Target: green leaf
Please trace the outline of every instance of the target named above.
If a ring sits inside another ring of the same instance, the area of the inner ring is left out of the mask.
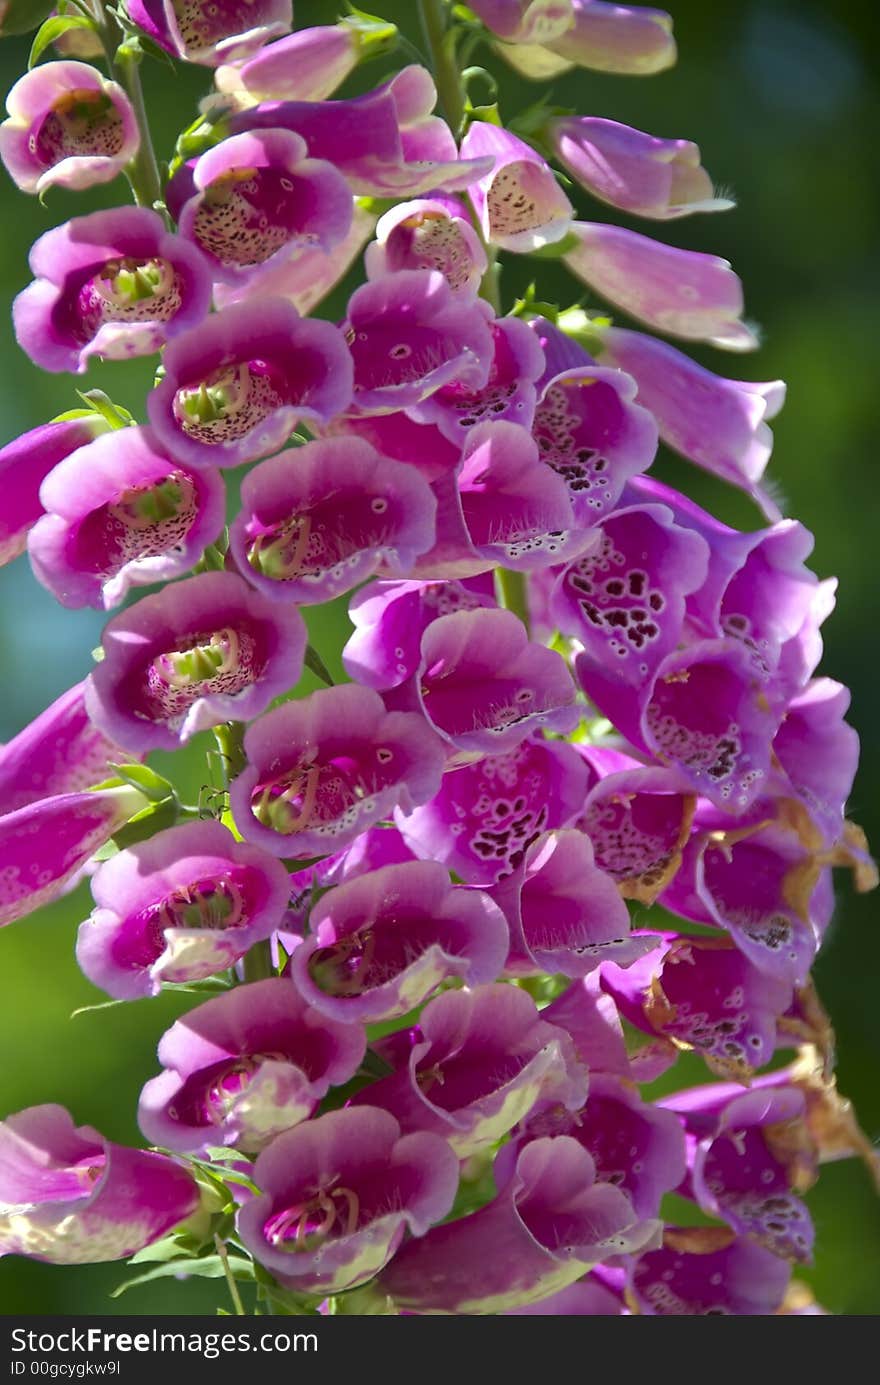
[[[114,1299],[136,1286],[163,1278],[176,1278],[184,1280],[191,1277],[215,1279],[224,1278],[226,1272],[220,1255],[212,1255],[199,1260],[182,1257],[158,1264],[153,1268],[120,1284],[110,1295]],[[237,1256],[227,1256],[230,1272],[237,1281],[253,1281],[255,1276],[252,1262]]]
[[[577,249],[580,243],[579,239],[575,233],[570,232],[559,241],[528,252],[532,258],[551,260],[560,259]]]
[[[42,24],[35,37],[31,50],[28,63],[29,70],[34,67],[47,47],[67,31],[76,29],[89,31],[98,34],[97,24],[84,16],[64,15],[49,18]]]
[[[139,789],[153,802],[159,803],[173,794],[173,787],[170,782],[148,766],[138,763],[118,763],[110,762],[110,768],[114,770],[119,779]]]
[[[80,1007],[71,1012],[70,1019],[74,1018],[84,1014],[107,1010],[123,1005],[129,1004],[129,1001],[121,999],[115,999],[109,1001]]]
[[[113,840],[122,850],[153,835],[157,832],[176,824],[178,817],[178,805],[176,797],[172,795],[158,802],[152,803],[134,815],[126,825],[113,834]]]
[[[99,414],[115,431],[133,424],[133,417],[128,411],[114,403],[104,391],[95,389],[84,393],[77,390],[78,395],[93,413]]]
[[[176,1235],[172,1234],[143,1248],[130,1257],[128,1263],[132,1265],[143,1263],[162,1263],[183,1258],[182,1248]]]

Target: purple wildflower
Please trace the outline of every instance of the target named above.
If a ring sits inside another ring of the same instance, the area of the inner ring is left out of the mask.
[[[39,497],[42,483],[50,472],[64,459],[108,430],[109,426],[99,414],[84,411],[82,416],[48,423],[21,435],[0,450],[0,483],[3,489],[3,505],[0,514],[0,566],[9,563],[24,551],[29,531],[45,511]]]
[[[517,253],[526,253],[563,239],[572,227],[572,206],[545,160],[518,137],[495,125],[476,121],[470,125],[461,145],[462,156],[468,158],[492,156],[493,168],[469,187],[468,191],[486,241]]]
[[[453,291],[472,295],[476,293],[488,263],[485,251],[463,204],[453,197],[439,196],[401,203],[381,216],[376,227],[376,240],[368,246],[364,261],[368,279],[372,280],[406,269],[432,269],[443,273]]]
[[[272,39],[289,32],[292,21],[292,0],[127,0],[128,15],[151,39],[169,52],[190,62],[211,66],[246,58]]]

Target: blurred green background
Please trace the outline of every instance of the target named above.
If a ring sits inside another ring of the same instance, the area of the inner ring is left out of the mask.
[[[793,514],[817,534],[813,564],[820,575],[840,578],[838,609],[826,627],[824,672],[853,687],[852,721],[862,736],[863,762],[849,811],[880,843],[880,737],[875,686],[878,670],[876,558],[880,517],[876,473],[880,420],[878,143],[880,104],[875,0],[670,0],[681,55],[676,69],[650,79],[604,77],[581,71],[553,84],[556,103],[625,121],[655,134],[696,139],[715,182],[733,189],[740,206],[727,215],[637,227],[678,244],[727,256],[745,281],[748,315],[762,324],[766,343],[756,356],[736,357],[709,350],[694,353],[720,374],[789,381],[788,406],[774,425],[776,448],[770,472]],[[77,971],[72,951],[76,927],[89,908],[87,888],[0,933],[0,1115],[40,1102],[58,1101],[117,1141],[138,1141],[134,1112],[139,1086],[156,1071],[155,1045],[188,998],[166,996],[71,1019],[71,1010],[103,999]],[[87,674],[103,621],[96,612],[64,611],[36,584],[22,558],[0,572],[0,644],[4,665],[0,741],[12,736],[59,693]],[[815,974],[839,1035],[839,1086],[854,1102],[869,1136],[880,1138],[880,1009],[876,896],[857,897],[841,877],[837,913]],[[864,1168],[852,1162],[827,1166],[809,1199],[818,1230],[816,1266],[808,1275],[826,1308],[842,1315],[880,1313],[880,1206]],[[107,1295],[126,1275],[119,1265],[65,1270],[10,1258],[0,1261],[0,1313],[212,1313],[225,1294],[215,1282],[159,1283],[113,1301]],[[18,350],[7,322],[3,322],[0,445],[76,403],[74,389],[100,385],[141,418],[152,362],[94,368],[83,382],[39,373]],[[47,206],[16,192],[4,176],[0,300],[7,304],[28,281],[27,250],[37,235],[70,217],[126,197],[123,181],[88,195],[51,191]],[[209,84],[207,73],[147,63],[144,82],[158,150],[166,158]],[[668,456],[660,472],[735,524],[756,528],[759,519],[744,501]],[[535,277],[541,298],[563,301],[565,274],[551,264],[522,260],[504,272],[505,301]],[[537,99],[544,88],[515,78],[483,49],[477,57],[500,73],[502,112],[508,116]],[[26,41],[0,43],[0,86],[6,91],[27,66]],[[338,608],[331,622],[313,626],[315,641],[332,664],[345,622]],[[412,2],[370,4],[420,43]],[[297,25],[333,21],[337,5],[296,0]],[[366,69],[342,94],[378,83],[394,64],[389,58]],[[181,767],[191,793],[205,777],[199,745]],[[328,317],[340,316],[350,280],[321,310]],[[580,215],[602,220],[603,209],[580,194]]]

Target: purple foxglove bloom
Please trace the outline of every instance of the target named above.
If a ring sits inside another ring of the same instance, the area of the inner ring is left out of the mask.
[[[233,285],[218,283],[214,284],[214,303],[218,310],[258,295],[285,299],[303,316],[308,315],[330,292],[348,271],[375,227],[377,217],[354,204],[350,230],[346,236],[327,252],[316,246],[304,248],[294,257],[281,258],[258,270],[254,270],[245,282]]]
[[[119,1000],[158,994],[164,982],[183,983],[207,978],[235,964],[255,942],[263,940],[279,925],[289,896],[288,875],[280,863],[250,845],[236,841],[229,830],[214,820],[177,825],[116,854],[102,865],[91,880],[95,908],[79,929],[76,959],[89,980]]]
[[[540,1013],[547,1022],[565,1030],[571,1039],[578,1059],[594,1075],[600,1072],[618,1077],[630,1083],[636,1080],[652,1080],[643,1076],[630,1061],[617,1005],[601,988],[601,973],[595,971],[571,985]]]
[[[464,388],[480,389],[486,382],[492,357],[492,339],[485,303],[456,296],[440,271],[404,270],[359,287],[351,297],[344,329],[354,363],[354,407],[357,412],[391,413],[418,404],[441,387],[456,380]]]
[[[681,863],[682,851],[690,835],[696,799],[674,771],[642,764],[621,754],[586,747],[582,752],[589,765],[600,769],[602,777],[590,790],[577,824],[591,839],[598,867],[613,878],[622,897],[651,904],[674,876]]]
[[[772,520],[780,517],[777,509],[759,486],[772,450],[773,440],[767,422],[781,410],[786,393],[783,381],[761,383],[726,380],[694,362],[671,345],[644,334],[615,327],[602,330],[602,359],[630,374],[637,381],[639,402],[655,416],[663,442],[702,468],[752,495]]]
[[[461,446],[453,444],[435,426],[418,424],[404,412],[382,414],[346,415],[333,421],[325,431],[325,435],[354,435],[367,441],[379,452],[416,470],[430,482],[446,478],[456,471],[461,461]]]
[[[230,531],[230,550],[241,573],[264,594],[274,600],[313,604],[331,599],[351,589],[380,569],[405,573],[434,542],[436,502],[428,484],[415,469],[382,456],[360,438],[340,436],[309,443],[294,453],[285,453],[261,463],[246,476],[241,489],[242,508]]]
[[[29,431],[0,449],[0,482],[3,492],[3,505],[0,511],[0,567],[10,562],[25,550],[28,532],[44,512],[39,496],[41,486],[46,477],[60,462],[77,449],[83,447],[108,430],[109,426],[99,414],[84,411],[83,416],[49,423]]]
[[[441,736],[464,754],[496,754],[513,748],[541,726],[558,731],[571,731],[579,719],[574,689],[565,661],[555,652],[529,640],[524,625],[509,611],[477,609],[441,617],[430,624],[422,637],[420,671],[404,690],[402,701],[418,706]]]
[[[631,1084],[609,1075],[591,1073],[589,1097],[583,1109],[574,1113],[555,1108],[537,1111],[525,1124],[519,1139],[528,1141],[538,1137],[566,1135],[574,1139],[594,1158],[597,1181],[609,1183],[625,1192],[639,1218],[659,1217],[662,1196],[680,1186],[687,1170],[685,1139],[682,1123],[675,1113],[643,1101]]]
[[[225,489],[219,472],[212,468],[188,469],[165,456],[148,429],[132,427],[106,433],[60,462],[44,481],[39,495],[46,512],[29,533],[28,548],[33,574],[63,605],[74,608],[87,605],[108,609],[120,604],[130,587],[167,580],[187,572],[223,531],[225,516]]]
[[[550,598],[550,611],[561,632],[576,636],[585,650],[578,662],[579,669],[597,666],[609,670],[609,676],[638,686],[648,683],[665,657],[675,650],[681,641],[687,595],[700,588],[706,577],[710,552],[707,542],[691,530],[675,524],[672,513],[663,506],[643,506],[616,510],[596,528],[597,545],[564,569]]]
[[[41,194],[54,184],[78,191],[114,179],[137,154],[140,142],[137,122],[129,100],[123,89],[90,65],[72,61],[58,61],[37,66],[15,83],[7,98],[8,119],[0,125],[0,156],[15,184],[24,192]]]
[[[305,140],[286,129],[253,131],[228,138],[203,154],[188,171],[192,191],[179,208],[173,205],[181,235],[195,244],[208,262],[214,279],[235,284],[249,281],[255,269],[291,258],[316,247],[327,253],[344,240],[352,227],[353,201],[345,178],[328,162],[309,158]]]
[[[443,273],[452,291],[475,296],[488,264],[486,254],[464,205],[453,197],[437,197],[401,203],[384,214],[376,225],[376,240],[367,247],[364,262],[368,279],[372,280],[406,269],[432,269]]]
[[[444,122],[431,115],[438,95],[428,70],[418,66],[408,66],[380,87],[359,97],[338,101],[269,101],[231,117],[232,133],[260,128],[292,129],[306,140],[311,157],[328,160],[340,170],[356,195],[386,198],[419,197],[445,189],[465,188],[491,166],[488,158],[461,159],[451,132]]]
[[[422,635],[431,623],[442,616],[479,607],[495,608],[495,601],[490,579],[483,577],[466,581],[422,582],[371,582],[353,597],[349,606],[349,618],[356,629],[343,649],[343,664],[352,680],[382,691],[398,686],[414,676],[420,664]]]
[[[395,1071],[356,1093],[353,1104],[376,1104],[391,1112],[405,1130],[429,1131],[445,1137],[460,1159],[487,1148],[524,1119],[538,1101],[558,1101],[568,1110],[578,1110],[586,1099],[587,1073],[575,1056],[569,1035],[544,1021],[530,995],[517,987],[498,983],[460,991],[447,991],[431,1000],[421,1014],[418,1027],[377,1041],[376,1051]]]
[[[390,23],[372,22],[361,16],[350,16],[333,25],[324,25],[299,31],[277,41],[243,62],[219,67],[215,73],[215,84],[218,91],[233,101],[239,109],[266,101],[299,101],[318,102],[326,100],[365,58],[377,56],[396,39],[396,28]]]
[[[515,253],[527,253],[564,239],[572,227],[572,206],[545,160],[530,146],[503,128],[477,120],[471,124],[461,144],[462,156],[466,158],[493,157],[493,167],[469,187],[469,195],[486,241]]]
[[[486,757],[445,774],[438,794],[406,817],[398,816],[398,827],[411,850],[424,859],[441,861],[469,884],[490,887],[504,879],[521,864],[526,850],[543,832],[568,826],[581,810],[587,787],[587,769],[575,750],[563,741],[528,738],[510,752]]]
[[[95,853],[135,814],[148,805],[145,797],[129,785],[90,792],[74,792],[38,799],[0,818],[0,927],[22,917],[65,894],[77,881],[79,873]]]
[[[151,39],[169,52],[190,62],[211,66],[247,58],[270,40],[288,33],[292,23],[292,0],[126,0],[128,15]]]
[[[566,481],[579,523],[587,527],[616,506],[628,478],[650,467],[657,450],[657,425],[649,411],[636,402],[636,383],[620,370],[589,366],[564,370],[548,379],[536,408],[532,430],[544,461]]]
[[[230,572],[207,572],[163,588],[111,619],[102,634],[104,658],[90,674],[86,708],[95,725],[112,738],[144,750],[176,748],[198,732],[231,719],[246,721],[264,711],[273,698],[295,685],[301,673],[307,637],[304,622],[295,607],[281,608],[255,591],[240,577]]]
[[[769,1063],[776,1048],[777,1021],[793,1002],[792,983],[757,969],[729,940],[664,935],[659,947],[625,970],[612,966],[602,969],[602,984],[626,1019],[647,1032],[656,1032],[701,1055],[713,1074],[748,1083],[755,1071]]]
[[[59,1105],[47,1104],[20,1111],[0,1123],[0,1254],[18,1254],[60,1266],[126,1259],[168,1232],[196,1210],[200,1196],[198,1186],[188,1171],[163,1155],[114,1144],[90,1126],[75,1127],[69,1113]]]
[[[746,834],[733,832],[730,840],[721,832],[709,830],[692,837],[680,871],[660,899],[672,912],[726,929],[743,955],[759,970],[788,984],[804,985],[833,905],[833,896],[828,897],[827,876],[815,854],[807,850],[796,833],[774,823]]]
[[[583,1278],[547,1298],[533,1304],[507,1310],[508,1316],[569,1316],[619,1316],[628,1314],[622,1295],[591,1272]]]
[[[484,892],[450,884],[447,869],[437,862],[409,861],[369,872],[329,890],[310,912],[310,936],[294,951],[289,971],[302,997],[314,1010],[343,1023],[370,1023],[403,1015],[422,1003],[446,979],[459,976],[468,987],[493,981],[502,969],[508,948],[508,929],[501,911]]]
[[[696,212],[723,211],[735,205],[729,199],[714,197],[712,181],[701,165],[698,145],[686,140],[657,138],[612,120],[587,116],[552,118],[546,130],[555,154],[578,183],[600,200],[628,213],[661,220],[673,219]]]
[[[373,1277],[393,1256],[407,1231],[418,1238],[449,1213],[458,1187],[458,1161],[444,1140],[428,1133],[402,1135],[395,1119],[382,1109],[364,1106],[329,1112],[277,1137],[258,1157],[252,1175],[263,1194],[247,1202],[239,1214],[239,1233],[246,1248],[286,1287],[304,1293],[335,1293],[355,1287]]]
[[[475,0],[471,7],[485,26],[506,43],[523,44],[539,44],[549,42],[559,37],[574,25],[574,8],[572,0]]]
[[[536,383],[544,369],[544,356],[536,336],[524,321],[504,317],[491,325],[491,362],[488,379],[483,387],[474,389],[465,381],[453,381],[410,409],[411,416],[424,423],[434,423],[449,440],[460,445],[467,437],[471,429],[480,424],[505,420],[529,428],[533,422],[536,400]]]
[[[288,302],[258,298],[231,306],[174,341],[164,353],[166,376],[148,397],[148,415],[160,441],[174,458],[191,465],[235,466],[272,454],[288,440],[300,419],[326,421],[349,406],[352,392],[352,362],[340,330],[328,322],[304,321]]]
[[[843,828],[844,805],[851,789],[858,762],[859,740],[857,733],[843,719],[850,702],[850,690],[829,679],[821,678],[810,683],[806,689],[791,701],[773,743],[773,752],[780,765],[788,784],[805,804],[810,815],[829,845],[837,841]]]
[[[629,913],[611,877],[596,866],[591,842],[581,831],[569,830],[542,835],[526,851],[521,869],[493,889],[493,898],[503,909],[510,926],[510,949],[505,970],[507,975],[559,974],[572,977],[582,977],[605,961],[614,960],[625,966],[653,946],[653,939],[630,937]]]
[[[508,422],[481,423],[468,434],[463,462],[457,478],[436,482],[433,488],[438,497],[437,541],[433,549],[420,559],[414,571],[423,576],[482,573],[499,563],[511,569],[529,571],[564,562],[594,545],[593,535],[577,526],[568,490],[562,478],[542,464],[536,444],[525,429]]]
[[[36,364],[49,371],[85,373],[93,356],[122,360],[158,351],[168,339],[201,323],[211,308],[211,280],[200,254],[179,237],[168,233],[160,216],[145,208],[125,207],[77,218],[43,235],[32,248],[29,263],[36,280],[15,299],[13,318],[18,343]]]
[[[659,9],[618,5],[597,0],[573,0],[574,24],[563,33],[547,42],[556,63],[550,72],[542,75],[554,75],[575,65],[594,70],[623,75],[653,75],[673,65],[677,56],[671,17]],[[528,76],[531,51],[519,58],[515,48],[509,59]]]
[[[744,351],[754,349],[758,340],[741,319],[743,299],[741,282],[726,259],[669,246],[627,229],[604,223],[575,222],[571,228],[580,244],[563,259],[576,278],[633,317],[666,334],[694,341],[704,341],[727,350]]]
[[[82,791],[111,777],[110,765],[130,761],[132,756],[92,725],[86,714],[84,697],[85,683],[81,682],[64,693],[9,742],[0,747],[0,813],[8,814],[39,800]]]
[[[249,766],[232,784],[230,793],[233,815],[241,834],[278,856],[301,859],[329,853],[351,843],[365,829],[387,817],[398,804],[406,810],[433,797],[439,787],[445,757],[442,742],[431,734],[423,718],[411,713],[387,712],[377,692],[353,684],[321,690],[299,701],[285,703],[260,718],[247,731],[244,744]]]
[[[728,1086],[706,1086],[666,1098],[662,1104],[681,1115],[689,1134],[689,1191],[704,1211],[726,1221],[737,1235],[746,1237],[784,1259],[810,1263],[814,1233],[809,1213],[797,1193],[807,1190],[815,1180],[815,1155],[804,1124],[806,1102],[803,1093],[793,1086],[755,1089],[734,1095]]]
[[[738,640],[705,640],[670,655],[661,663],[653,685],[638,696],[606,673],[592,660],[577,659],[577,672],[586,693],[629,739],[677,770],[692,790],[728,812],[743,813],[765,787],[770,769],[770,747],[781,718],[781,711],[770,706],[748,654]]]
[[[790,1277],[790,1269],[787,1263],[754,1243],[736,1238],[725,1228],[709,1227],[665,1228],[663,1248],[643,1254],[633,1266],[631,1292],[641,1314],[662,1316],[733,1315],[755,1316],[775,1314],[783,1301]]]
[[[157,1055],[165,1071],[144,1086],[138,1108],[138,1123],[149,1142],[174,1150],[198,1150],[207,1145],[227,1145],[250,1153],[262,1149],[274,1136],[308,1118],[332,1085],[342,1085],[354,1076],[365,1054],[365,1034],[360,1026],[338,1024],[305,1005],[287,978],[271,978],[235,988],[202,1004],[177,1021],[161,1038]]]
[[[520,1152],[513,1175],[491,1203],[472,1215],[435,1227],[423,1240],[405,1245],[378,1283],[401,1309],[424,1313],[493,1315],[545,1299],[582,1277],[585,1271],[610,1256],[638,1252],[655,1239],[660,1224],[639,1220],[627,1195],[607,1183],[596,1182],[594,1160],[574,1139],[564,1136],[533,1141]]]
[[[297,937],[296,947],[301,945],[303,935],[307,932],[309,918],[317,899],[316,890],[323,890],[388,866],[416,860],[396,828],[379,824],[361,833],[351,845],[313,864],[292,872],[290,876],[291,898],[283,929],[293,932]]]

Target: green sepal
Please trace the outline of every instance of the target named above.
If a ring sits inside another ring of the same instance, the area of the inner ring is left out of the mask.
[[[106,393],[98,388],[84,392],[76,391],[77,395],[88,407],[91,412],[99,415],[110,425],[111,429],[120,430],[133,424],[134,420],[130,412],[122,407],[114,403]]]
[[[58,15],[47,19],[40,27],[33,41],[28,61],[28,70],[32,70],[44,52],[55,40],[70,30],[86,30],[97,35],[99,31],[95,21],[80,15]]]
[[[137,788],[153,803],[159,803],[174,795],[174,789],[170,782],[150,767],[139,763],[121,763],[108,762],[116,778]]]

